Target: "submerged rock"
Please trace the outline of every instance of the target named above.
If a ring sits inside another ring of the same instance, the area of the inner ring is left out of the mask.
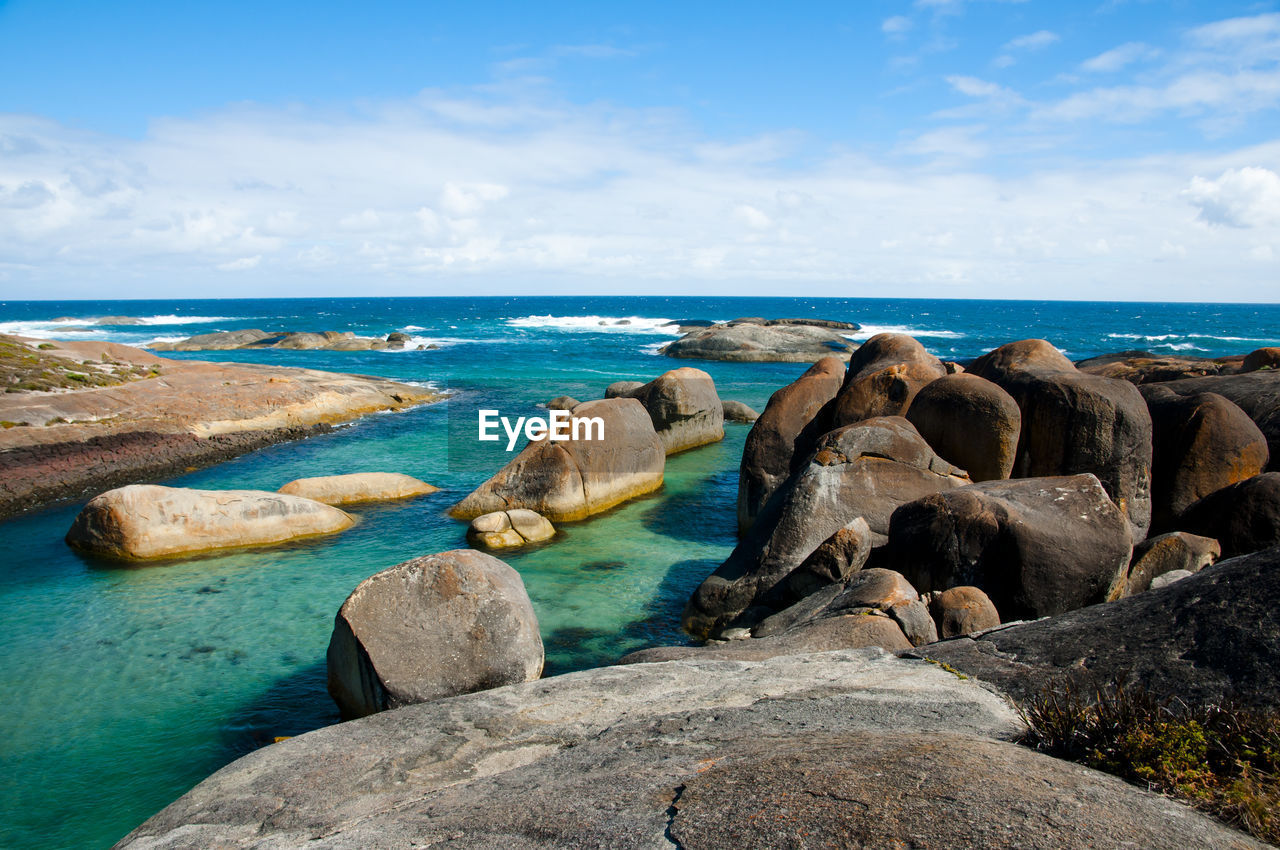
[[[501,560],[473,550],[454,550],[418,558],[377,573],[359,584],[338,611],[327,655],[328,689],[346,720],[397,707],[537,679],[543,668],[543,648],[535,615],[519,574]]]
[[[91,500],[79,513],[65,539],[70,546],[99,555],[124,559],[145,559],[180,556],[221,548],[267,545],[345,530],[354,524],[354,520],[340,509],[297,496],[250,490],[201,490],[150,485],[130,485],[105,492]]]
[[[531,442],[511,461],[449,511],[457,519],[472,519],[482,514],[518,507],[535,511],[553,522],[578,520],[606,510],[632,498],[657,490],[662,484],[666,452],[644,407],[635,399],[621,398],[583,402],[572,411],[575,418],[603,420],[604,439],[587,439],[586,428],[580,439],[554,442],[544,439]]]
[[[297,479],[282,486],[278,492],[310,499],[332,505],[354,504],[404,499],[437,492],[439,488],[405,474],[380,472],[368,472]]]
[[[725,421],[729,421],[741,423],[753,423],[758,419],[760,414],[745,403],[733,400],[725,400],[721,403]]]

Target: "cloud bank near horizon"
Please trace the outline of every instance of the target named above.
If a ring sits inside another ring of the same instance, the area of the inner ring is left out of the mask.
[[[1209,133],[1275,105],[1280,96],[1280,14],[1213,23],[1187,32],[1177,52],[1124,43],[1079,65],[1081,84],[1040,99],[974,75],[945,76],[957,104],[879,150],[823,147],[796,130],[725,140],[700,130],[682,112],[568,102],[534,79],[455,91],[425,91],[410,99],[319,107],[238,105],[192,117],[156,119],[140,140],[95,133],[36,116],[0,114],[0,297],[192,297],[270,294],[291,295],[597,292],[1245,301],[1274,301],[1280,248],[1280,140],[1230,150],[1139,156],[1085,156],[1081,142],[1095,126],[1177,113]],[[1005,57],[1059,45],[1058,34],[1038,29],[1006,45]],[[1096,77],[1142,64],[1142,79],[1119,84]],[[899,39],[913,30],[905,17],[885,20],[884,38]]]

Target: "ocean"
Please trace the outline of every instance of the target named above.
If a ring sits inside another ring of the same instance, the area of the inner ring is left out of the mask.
[[[318,437],[277,446],[163,483],[192,487],[275,489],[293,478],[366,470],[406,472],[443,488],[422,500],[354,509],[362,521],[343,535],[286,546],[132,567],[97,562],[71,551],[62,540],[80,504],[60,505],[0,524],[0,605],[6,613],[6,650],[0,658],[0,762],[0,847],[106,847],[220,766],[273,740],[338,721],[325,689],[324,656],[335,612],[359,580],[417,555],[465,546],[464,527],[443,512],[509,459],[502,446],[459,439],[452,411],[491,406],[510,416],[543,414],[538,405],[560,395],[596,399],[611,381],[648,379],[682,364],[711,373],[722,396],[762,409],[770,394],[805,370],[805,364],[743,364],[669,360],[655,350],[674,337],[668,320],[807,317],[859,322],[858,340],[882,331],[908,332],[943,359],[967,360],[1012,339],[1046,337],[1074,359],[1126,349],[1208,356],[1238,354],[1280,343],[1280,305],[644,297],[464,298],[46,302],[0,302],[0,332],[59,339],[104,339],[137,345],[232,329],[353,331],[360,335],[411,334],[406,351],[238,351],[164,355],[181,358],[270,363],[383,376],[448,389],[449,401],[400,413],[377,415]],[[538,615],[547,652],[547,676],[603,664],[644,645],[684,642],[677,620],[690,591],[724,559],[734,544],[737,467],[748,426],[728,424],[724,442],[671,457],[663,490],[585,522],[565,525],[555,543],[502,556],[522,574]],[[142,324],[86,326],[101,316],[136,316]]]

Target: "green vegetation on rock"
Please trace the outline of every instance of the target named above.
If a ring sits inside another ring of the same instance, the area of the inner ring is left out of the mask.
[[[157,369],[120,363],[87,361],[79,363],[63,357],[42,353],[58,346],[48,343],[41,343],[34,349],[15,340],[0,338],[0,380],[6,392],[45,391],[113,386],[159,373]]]

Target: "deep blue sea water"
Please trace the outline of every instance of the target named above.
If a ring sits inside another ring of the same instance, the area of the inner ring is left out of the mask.
[[[804,364],[741,364],[670,361],[653,351],[674,336],[660,327],[667,320],[807,316],[860,322],[859,339],[884,329],[911,333],[944,359],[969,359],[1009,340],[1044,336],[1076,359],[1126,348],[1201,355],[1235,354],[1280,343],[1280,306],[887,300],[672,298],[655,297],[464,298],[49,302],[0,303],[0,332],[55,338],[103,338],[135,344],[217,330],[350,330],[362,335],[406,331],[416,340],[403,352],[211,352],[170,356],[294,365],[433,383],[454,393],[448,402],[397,414],[376,415],[330,434],[282,445],[166,482],[193,487],[275,489],[292,478],[361,470],[404,471],[444,488],[436,495],[404,503],[357,509],[361,522],[345,534],[301,544],[126,568],[77,556],[61,540],[80,504],[62,505],[0,524],[0,609],[5,612],[6,649],[0,657],[0,847],[105,847],[212,771],[258,746],[338,720],[324,689],[324,655],[334,614],[350,590],[366,576],[414,556],[465,545],[462,526],[443,512],[508,459],[502,447],[447,436],[465,424],[456,412],[484,405],[514,416],[540,413],[537,405],[561,394],[594,399],[615,379],[647,380],[676,365],[696,365],[712,374],[722,395],[762,408],[770,393],[803,371]],[[560,540],[504,557],[523,575],[539,617],[551,674],[610,662],[635,647],[682,641],[677,620],[688,594],[733,546],[737,467],[747,428],[729,425],[725,442],[669,458],[664,490],[586,522],[566,525]],[[142,317],[146,324],[83,328],[95,317]]]

